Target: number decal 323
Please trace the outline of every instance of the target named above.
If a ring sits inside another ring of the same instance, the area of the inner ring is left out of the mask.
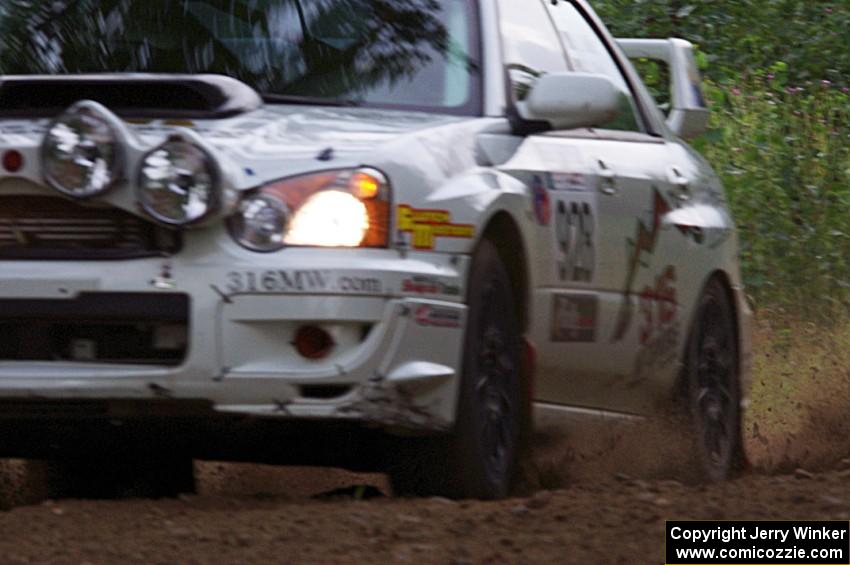
[[[575,282],[592,282],[595,268],[595,220],[593,204],[586,201],[579,201],[559,200],[556,207],[556,215],[555,222],[559,277],[562,281]]]

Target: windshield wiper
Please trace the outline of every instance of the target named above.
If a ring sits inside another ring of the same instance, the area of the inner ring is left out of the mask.
[[[353,100],[343,100],[339,99],[292,95],[269,93],[261,95],[263,100],[268,103],[303,105],[328,106],[341,107],[353,107],[360,106],[360,102]]]

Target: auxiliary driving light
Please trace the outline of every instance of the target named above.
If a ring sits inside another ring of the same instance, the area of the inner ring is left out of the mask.
[[[161,223],[177,226],[191,224],[208,216],[218,206],[218,172],[212,156],[199,146],[175,136],[149,152],[142,160],[139,172],[139,200],[145,211]]]
[[[120,146],[116,130],[104,110],[91,102],[81,102],[68,109],[51,124],[44,138],[41,151],[45,181],[56,190],[68,196],[79,198],[87,198],[103,193],[111,187],[118,177],[118,168],[120,160]]]

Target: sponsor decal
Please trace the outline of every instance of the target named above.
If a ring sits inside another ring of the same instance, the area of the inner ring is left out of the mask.
[[[631,252],[629,257],[625,287],[623,293],[623,300],[619,311],[614,333],[611,342],[618,342],[623,339],[631,326],[634,306],[631,299],[633,292],[633,288],[638,271],[642,267],[644,254],[653,255],[657,246],[661,230],[661,223],[662,217],[673,210],[656,188],[653,192],[653,199],[652,216],[648,225],[642,221],[638,221],[636,235],[634,240],[626,240]]]
[[[559,276],[562,281],[577,282],[592,282],[595,269],[595,220],[593,203],[579,200],[559,200],[556,209],[556,240],[558,256],[558,266]]]
[[[383,283],[379,278],[348,275],[336,275],[329,271],[317,270],[267,270],[258,272],[250,271],[232,271],[227,274],[225,288],[230,294],[260,293],[332,293],[355,294],[383,294]]]
[[[662,273],[656,277],[654,287],[648,286],[644,287],[639,296],[639,300],[641,315],[640,344],[645,345],[662,329],[670,324],[675,319],[677,310],[676,281],[676,268],[671,265],[666,267]]]
[[[438,278],[422,275],[417,275],[403,280],[401,291],[404,293],[427,295],[439,295],[456,296],[460,295],[460,286],[448,283]]]
[[[681,325],[678,319],[678,309],[676,285],[676,269],[672,265],[667,267],[656,277],[654,286],[647,286],[639,293],[640,321],[639,335],[640,349],[636,358],[634,372],[637,379],[644,378],[676,361]]]
[[[652,216],[649,224],[639,220],[635,240],[626,240],[630,251],[627,276],[624,293],[612,342],[617,342],[623,339],[631,325],[634,306],[631,299],[635,280],[639,269],[644,266],[643,255],[653,255],[657,246],[661,231],[663,217],[675,209],[664,198],[657,188],[653,188],[653,195]],[[705,233],[701,226],[682,223],[678,223],[674,226],[684,237],[693,239],[694,242],[701,245],[705,242]]]
[[[548,226],[551,220],[551,205],[548,192],[543,180],[539,175],[535,175],[532,180],[531,184],[534,213],[539,224],[543,226]]]
[[[551,338],[552,342],[581,343],[595,343],[598,315],[598,298],[593,295],[578,295],[556,294],[553,298],[553,318]]]
[[[414,313],[414,318],[417,324],[423,326],[453,328],[459,328],[461,325],[461,314],[460,310],[432,305],[422,305],[415,308]]]
[[[646,345],[640,349],[636,357],[633,374],[636,381],[648,378],[676,362],[681,325],[676,319],[673,323],[660,329],[656,335],[648,341]]]
[[[399,232],[412,234],[412,247],[416,249],[434,249],[436,238],[441,237],[464,238],[469,239],[474,237],[475,229],[474,225],[468,224],[458,224],[452,223],[451,213],[445,210],[415,209],[407,205],[399,205],[397,209],[397,228]]]
[[[551,173],[551,185],[555,191],[576,191],[583,192],[589,190],[590,186],[586,174],[573,172],[574,173]]]
[[[345,276],[339,276],[336,280],[336,286],[335,291],[345,293],[368,294],[378,294],[382,293],[383,286],[381,280],[377,278],[367,277]]]
[[[46,123],[36,123],[28,122],[26,123],[7,124],[0,128],[0,135],[7,136],[38,134],[42,135],[47,131],[48,127]]]

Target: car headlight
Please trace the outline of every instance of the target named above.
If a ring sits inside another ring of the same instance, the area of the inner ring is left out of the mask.
[[[57,118],[50,126],[43,140],[41,151],[43,168],[46,182],[55,189],[68,196],[79,198],[87,198],[103,193],[113,185],[119,174],[120,146],[115,128],[105,114],[89,103],[83,103],[71,107]]]
[[[289,178],[265,186],[249,193],[242,199],[237,213],[229,219],[230,231],[236,241],[248,249],[265,252],[275,251],[287,246],[354,247],[385,247],[388,242],[390,214],[390,189],[385,176],[375,169],[361,168],[325,172]]]
[[[214,159],[202,148],[177,136],[168,140],[145,155],[140,165],[139,174],[139,201],[146,212],[162,223],[173,225],[184,225],[196,222],[207,216],[218,206],[219,175]]]

